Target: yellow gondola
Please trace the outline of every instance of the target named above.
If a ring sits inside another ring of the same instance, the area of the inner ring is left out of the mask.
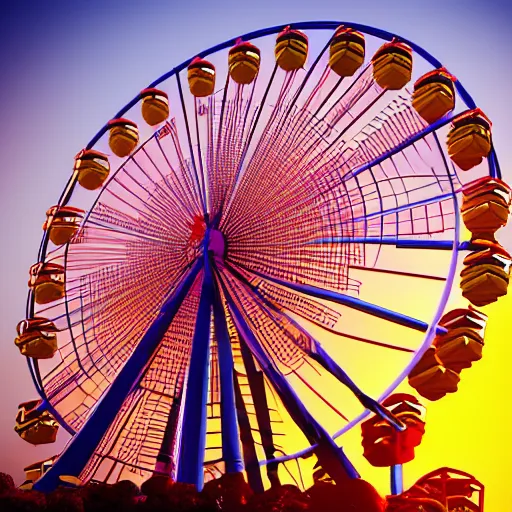
[[[37,409],[42,404],[42,400],[35,400],[33,401],[25,402],[19,405],[16,420],[15,430],[22,439],[34,445],[47,444],[55,442],[59,425],[52,415],[47,411]]]
[[[30,275],[29,286],[33,291],[36,303],[41,305],[50,303],[64,297],[65,293],[65,270],[63,266],[51,263],[37,263],[30,268]]]
[[[138,126],[132,121],[122,118],[110,120],[108,124],[109,132],[109,146],[115,155],[121,158],[123,158],[131,154],[138,144],[139,138]]]
[[[394,40],[383,45],[377,50],[372,59],[373,69],[373,76],[377,84],[384,89],[393,90],[398,90],[404,87],[411,79],[413,62],[412,49],[404,43]]]
[[[447,333],[435,337],[433,344],[436,348],[436,356],[445,367],[458,373],[467,368],[471,367],[472,363],[481,359],[484,342],[484,335],[487,319],[486,315],[473,309],[456,309],[446,314],[439,322],[439,325],[447,329]]]
[[[260,50],[249,42],[238,41],[230,50],[228,58],[229,74],[234,81],[239,84],[246,85],[252,83],[256,77],[259,71],[260,61]]]
[[[510,207],[512,199],[512,190],[506,183],[499,179],[488,176],[467,184],[462,188],[463,196],[463,200],[461,209],[463,221],[468,230],[473,234],[473,238],[486,239],[494,242],[494,234],[497,230],[506,225],[510,211]]]
[[[293,71],[302,68],[307,60],[308,52],[308,39],[307,35],[300,31],[290,29],[290,27],[286,27],[282,32],[278,34],[275,47],[275,56],[277,65],[285,71]]]
[[[512,262],[511,257],[507,251],[500,245],[496,243],[484,240],[475,240],[474,242],[478,249],[467,256],[464,260],[465,267],[461,273],[461,281],[460,286],[464,297],[476,306],[483,306],[494,302],[500,297],[506,295],[510,276],[510,269]]]
[[[215,66],[211,63],[198,57],[197,57],[188,65],[188,82],[190,91],[194,97],[206,97],[214,93],[216,77]]]
[[[363,34],[350,28],[346,27],[340,26],[336,31],[334,36],[330,44],[329,55],[329,66],[335,73],[341,77],[346,77],[353,76],[364,62],[365,56],[365,38]]]
[[[36,359],[48,359],[54,356],[57,349],[57,338],[55,333],[59,332],[54,323],[45,318],[35,317],[35,318],[24,320],[19,323],[17,327],[17,331],[18,335],[15,340],[15,344],[19,349],[22,355]]]
[[[416,365],[411,371],[408,376],[409,384],[412,387],[423,397],[431,401],[435,401],[443,398],[446,394],[456,392],[460,381],[460,377],[458,373],[443,366],[442,362],[436,357],[436,347],[431,346]]]
[[[84,214],[84,211],[80,209],[67,206],[53,206],[46,212],[47,219],[43,226],[43,230],[48,231],[49,229],[49,239],[56,245],[62,245],[68,243],[78,231],[81,220]]]
[[[455,91],[454,82],[455,78],[444,68],[440,68],[426,74],[416,81],[412,98],[412,106],[424,120],[430,123],[436,122],[449,112],[453,110],[455,106]]]
[[[102,153],[94,150],[82,150],[75,158],[75,162],[74,169],[77,174],[77,180],[81,186],[88,190],[95,190],[102,186],[109,174],[110,168],[108,157]]]
[[[488,156],[492,147],[491,134],[491,123],[481,110],[477,108],[458,117],[454,121],[447,140],[449,156],[456,165],[463,170],[468,170],[481,163],[483,158]]]
[[[141,109],[142,115],[147,124],[151,126],[157,125],[165,121],[169,115],[169,102],[167,93],[163,91],[153,88],[149,88],[142,90],[140,95],[142,100]]]

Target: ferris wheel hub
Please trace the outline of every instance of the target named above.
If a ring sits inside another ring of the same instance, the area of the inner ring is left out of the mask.
[[[224,260],[226,252],[226,245],[225,238],[221,231],[212,227],[209,231],[208,250],[214,257],[216,259]]]

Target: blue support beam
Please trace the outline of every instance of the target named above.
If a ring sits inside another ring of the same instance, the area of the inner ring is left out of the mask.
[[[348,295],[329,290],[325,290],[311,285],[289,282],[263,273],[255,270],[246,269],[250,272],[266,280],[276,284],[293,290],[299,293],[340,304],[385,320],[422,332],[427,332],[429,325],[425,322],[408,316]],[[436,332],[442,334],[446,333],[446,329],[437,325]]]
[[[294,422],[298,425],[310,443],[316,445],[315,452],[322,466],[337,483],[342,482],[349,478],[359,478],[358,473],[341,448],[337,446],[329,435],[304,406],[292,387],[283,375],[277,370],[269,357],[259,343],[255,335],[238,307],[224,286],[224,292],[231,312],[240,337],[250,350],[267,378],[274,388]]]
[[[311,241],[306,245],[347,243],[348,244],[352,243],[357,244],[357,243],[374,245],[393,245],[399,248],[422,249],[449,250],[453,250],[455,243],[451,240],[412,239],[401,238],[397,237],[329,237],[327,238],[322,238]],[[455,245],[457,250],[461,251],[466,250],[472,250],[474,246],[469,242],[460,242]]]
[[[451,116],[446,116],[441,119],[428,126],[392,149],[380,156],[356,169],[348,172],[342,177],[342,181],[355,178],[355,177],[371,168],[380,164],[389,158],[401,152],[409,146],[422,139],[427,135],[452,122],[457,116],[449,117]]]
[[[175,465],[175,461],[173,458],[173,449],[175,445],[178,430],[179,420],[182,402],[182,383],[177,382],[176,387],[178,390],[173,399],[159,453],[158,453],[155,466],[155,474],[162,474],[174,477]]]
[[[352,219],[351,222],[363,222],[373,218],[376,218],[388,215],[392,215],[417,207],[432,204],[446,200],[454,198],[457,191],[453,191],[455,192],[448,193],[433,197],[402,205],[392,208],[386,210],[370,213],[363,216]]]
[[[221,401],[221,411],[222,453],[226,468],[226,473],[238,473],[244,470],[239,440],[240,438],[237,419],[237,410],[235,400],[234,373],[234,364],[232,350],[227,327],[224,309],[221,296],[217,287],[214,282],[213,314],[214,316],[214,325],[218,348],[219,371],[220,375]]]
[[[203,467],[205,454],[209,373],[210,353],[210,337],[211,315],[213,296],[213,284],[211,267],[207,251],[209,236],[207,231],[204,242],[204,276],[194,332],[190,362],[185,394],[182,427],[182,435],[179,456],[177,476],[178,481],[196,485],[200,491],[204,484],[204,471]]]
[[[397,495],[402,494],[403,490],[403,467],[400,463],[400,465],[395,465],[390,468],[391,492],[392,495]]]
[[[60,475],[66,475],[78,477],[81,473],[94,453],[101,440],[116,417],[126,399],[139,382],[149,362],[158,348],[171,323],[192,286],[202,266],[202,262],[198,259],[188,271],[170,296],[162,306],[160,313],[150,326],[121,370],[114,381],[99,401],[91,415],[81,429],[72,439],[50,470],[41,477],[34,485],[34,489],[43,492],[49,492],[55,489],[60,483]]]
[[[257,287],[248,280],[239,272],[230,265],[226,264],[231,273],[247,287],[270,309],[276,314],[284,316],[290,324],[305,336],[311,340],[312,345],[311,349],[306,351],[309,357],[315,360],[353,393],[363,406],[387,421],[398,430],[405,430],[406,426],[384,407],[364,393],[360,389],[348,375],[330,356],[323,348],[320,343],[292,318],[261,294]]]

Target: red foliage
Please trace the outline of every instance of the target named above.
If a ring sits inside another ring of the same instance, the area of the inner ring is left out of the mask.
[[[361,479],[351,479],[340,485],[334,485],[322,482],[318,482],[308,491],[311,498],[311,503],[310,510],[313,512],[323,512],[328,510],[332,510],[334,505],[337,512],[384,512],[386,503],[373,486],[367,482]]]

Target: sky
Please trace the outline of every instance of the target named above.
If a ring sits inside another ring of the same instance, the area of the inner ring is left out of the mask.
[[[320,0],[237,2],[230,0],[147,1],[79,0],[72,2],[57,0],[50,2],[22,1],[9,4],[0,21],[0,165],[1,263],[4,270],[0,330],[0,432],[2,436],[0,470],[13,474],[18,482],[23,478],[22,467],[55,453],[61,445],[35,448],[23,442],[12,430],[18,403],[36,397],[25,361],[14,346],[15,326],[24,316],[29,266],[36,260],[45,210],[56,202],[71,171],[72,159],[99,128],[151,81],[182,61],[219,42],[256,29],[294,21],[335,20],[367,24],[402,35],[428,50],[458,77],[493,123],[493,136],[505,179],[512,183],[510,131],[512,79],[512,34],[509,28],[512,17],[512,6],[508,1],[416,0],[367,0],[363,2]],[[483,360],[464,376],[464,385],[458,393],[428,407],[427,435],[415,461],[406,467],[406,483],[412,484],[419,476],[437,467],[448,465],[476,474],[487,486],[486,511],[493,512],[512,510],[512,491],[507,475],[512,448],[507,436],[512,418],[508,405],[509,373],[512,351],[508,342],[512,295],[484,310],[491,317]],[[503,234],[501,242],[512,250],[510,227]],[[383,473],[369,470],[369,479],[385,480]]]

